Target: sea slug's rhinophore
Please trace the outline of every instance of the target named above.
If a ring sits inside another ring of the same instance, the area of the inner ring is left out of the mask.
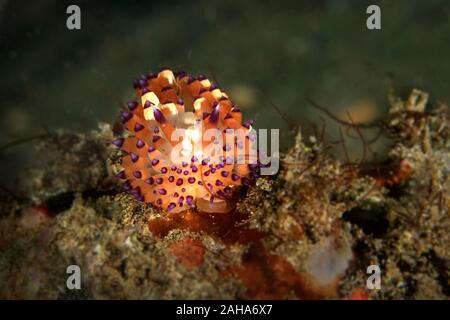
[[[117,174],[118,178],[126,180],[123,186],[125,190],[129,191],[139,200],[173,212],[185,210],[197,205],[200,210],[208,212],[229,212],[233,207],[237,188],[242,185],[248,185],[259,176],[259,166],[256,153],[256,136],[251,121],[242,122],[242,114],[238,107],[234,105],[226,94],[202,75],[194,77],[182,72],[173,73],[170,69],[162,69],[159,73],[142,76],[133,82],[138,99],[127,103],[128,111],[121,112],[121,121],[128,132],[127,136],[116,140],[112,143],[126,153],[121,160],[122,171]]]

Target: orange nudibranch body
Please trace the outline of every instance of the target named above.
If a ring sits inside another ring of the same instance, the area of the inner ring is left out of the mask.
[[[122,171],[116,175],[121,179],[126,180],[123,187],[139,200],[168,211],[176,212],[186,210],[197,205],[200,210],[210,212],[227,212],[233,209],[236,192],[241,185],[250,185],[259,175],[259,163],[257,159],[255,135],[251,121],[242,123],[242,114],[238,107],[232,103],[228,95],[202,75],[194,77],[182,72],[173,73],[170,69],[162,69],[159,73],[142,76],[133,82],[138,99],[127,103],[129,110],[121,113],[121,121],[128,132],[127,136],[114,140],[113,144],[125,152],[121,160]]]

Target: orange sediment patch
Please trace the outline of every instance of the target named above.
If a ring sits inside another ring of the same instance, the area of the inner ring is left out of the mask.
[[[170,249],[171,253],[175,256],[180,263],[188,269],[192,269],[202,264],[204,260],[205,248],[200,240],[196,240],[189,237],[185,237],[179,241],[174,243],[170,245]]]

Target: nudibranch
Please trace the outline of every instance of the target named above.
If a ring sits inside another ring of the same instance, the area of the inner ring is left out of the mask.
[[[256,136],[251,119],[242,123],[242,114],[240,110],[220,88],[201,74],[195,77],[184,72],[173,72],[165,67],[159,72],[141,76],[133,82],[137,98],[126,103],[128,110],[121,113],[121,121],[127,132],[125,136],[111,142],[125,152],[120,161],[122,169],[116,176],[124,181],[123,188],[131,193],[136,199],[171,212],[183,211],[196,206],[202,212],[228,212],[234,208],[234,199],[240,186],[249,186],[259,175],[259,164],[256,152]]]

